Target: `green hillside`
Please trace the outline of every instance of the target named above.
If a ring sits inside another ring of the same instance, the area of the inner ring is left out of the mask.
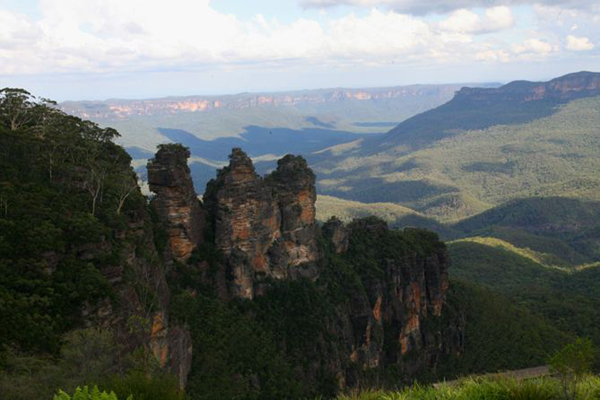
[[[492,372],[538,366],[545,364],[549,356],[573,337],[556,325],[552,320],[542,315],[537,315],[521,304],[516,304],[511,297],[495,292],[488,288],[457,279],[452,279],[448,297],[448,308],[453,309],[460,309],[466,324],[464,336],[465,349],[461,357],[448,360],[438,372],[438,377],[450,378],[473,373]]]
[[[443,221],[457,220],[480,212],[513,199],[537,196],[556,196],[600,200],[600,151],[600,96],[574,100],[557,107],[552,114],[522,124],[498,125],[476,130],[454,129],[451,135],[421,143],[415,148],[413,141],[389,134],[382,141],[363,142],[357,147],[337,156],[329,154],[316,162],[315,169],[320,178],[319,187],[321,193],[361,202],[391,202],[406,206]]]
[[[409,208],[393,203],[364,203],[352,201],[325,195],[318,195],[316,203],[317,221],[324,222],[334,216],[345,222],[349,222],[356,218],[361,218],[367,216],[376,216],[386,221],[392,227],[398,228],[411,227],[416,227],[434,231],[443,239],[448,239],[458,237],[462,234],[450,226],[439,222],[432,218],[427,217]]]
[[[539,254],[539,261],[545,264],[561,267],[580,267],[600,261],[600,203],[575,199],[555,197],[533,198],[514,200],[452,225],[453,229],[460,232],[460,237],[493,237]]]
[[[393,224],[403,217],[417,214],[416,212],[408,208],[392,203],[363,203],[350,201],[326,195],[319,195],[316,202],[317,216],[317,220],[324,222],[334,216],[345,222],[349,222],[356,218],[360,218],[372,215],[376,216],[391,224]]]
[[[592,267],[579,271],[570,272],[548,267],[518,253],[505,248],[468,241],[459,241],[448,244],[453,263],[450,274],[455,278],[481,286],[512,299],[512,303],[526,308],[536,315],[549,321],[559,330],[580,336],[587,336],[593,339],[596,344],[600,344],[600,267]]]

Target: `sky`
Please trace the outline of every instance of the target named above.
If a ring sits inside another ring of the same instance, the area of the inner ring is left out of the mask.
[[[600,71],[600,0],[202,0],[0,0],[0,87],[23,87],[35,95],[56,100],[90,100],[279,91],[337,87],[366,87],[440,83],[503,82],[520,79],[545,80],[575,71]]]

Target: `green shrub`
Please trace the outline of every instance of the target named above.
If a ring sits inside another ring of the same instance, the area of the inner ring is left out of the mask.
[[[557,375],[561,383],[563,398],[566,400],[574,400],[577,396],[578,385],[585,375],[590,372],[594,355],[593,346],[591,340],[578,338],[572,343],[568,344],[554,354],[550,361],[551,370]]]
[[[83,389],[78,387],[75,391],[72,397],[68,394],[61,390],[58,395],[54,395],[54,400],[118,400],[117,395],[113,392],[107,393],[106,391],[100,392],[97,386],[96,386],[90,391],[87,385]],[[133,400],[133,396],[129,396],[126,400]]]

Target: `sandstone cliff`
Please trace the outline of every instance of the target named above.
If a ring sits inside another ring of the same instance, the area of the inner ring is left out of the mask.
[[[387,370],[402,371],[396,378],[410,380],[419,372],[435,370],[441,359],[461,352],[463,325],[461,321],[444,318],[444,306],[448,282],[449,257],[444,244],[432,233],[416,229],[390,230],[384,222],[373,217],[357,220],[347,226],[334,218],[320,228],[315,221],[315,176],[302,157],[287,155],[280,160],[272,173],[262,178],[257,174],[250,158],[240,149],[232,149],[229,165],[218,171],[217,177],[208,183],[202,203],[196,198],[186,163],[187,151],[179,145],[162,147],[148,166],[150,186],[157,194],[152,202],[169,233],[170,248],[175,259],[180,261],[178,292],[188,301],[196,301],[198,294],[218,297],[227,304],[232,299],[253,300],[254,310],[249,317],[261,326],[273,324],[271,312],[291,313],[284,317],[292,327],[308,318],[308,323],[316,324],[299,339],[293,333],[270,331],[283,356],[293,367],[298,380],[311,388],[325,376],[332,377],[337,388],[355,387],[372,384],[367,377],[385,375]],[[180,357],[181,352],[172,352],[173,345],[187,346],[185,335],[168,341],[166,332],[153,335],[155,352],[163,364],[167,358]],[[307,289],[306,296],[320,299],[318,305],[282,302],[282,298]],[[168,321],[168,315],[158,314],[154,319],[157,333],[162,331],[162,321]],[[185,317],[195,318],[196,336],[202,333],[202,315]],[[185,271],[201,271],[201,282],[191,283],[194,278]],[[174,363],[180,372],[186,372],[186,357]],[[263,384],[255,373],[247,376],[260,388]],[[288,329],[280,320],[275,326],[284,331]],[[284,303],[293,308],[276,311]],[[207,373],[201,363],[196,367]],[[214,253],[205,253],[212,245]]]
[[[159,99],[67,102],[61,103],[60,107],[66,112],[83,118],[102,119],[124,119],[131,116],[174,115],[184,113],[197,113],[214,112],[220,110],[241,110],[267,106],[308,107],[318,105],[334,104],[345,101],[363,102],[371,100],[378,100],[429,97],[442,99],[450,98],[455,91],[460,89],[460,85],[441,85],[437,86],[419,85],[412,86],[357,89],[329,89],[309,91],[277,93],[271,94],[245,94],[222,96],[204,96],[174,97]]]
[[[168,254],[160,256],[155,247],[155,232],[151,229],[152,223],[146,209],[141,209],[134,213],[129,213],[127,229],[116,232],[126,244],[121,252],[126,264],[108,268],[102,272],[111,279],[118,304],[116,308],[108,301],[96,310],[96,315],[103,325],[112,327],[119,337],[119,342],[126,344],[126,349],[130,351],[140,347],[149,349],[155,357],[160,368],[171,373],[178,379],[180,387],[185,387],[191,367],[192,355],[192,343],[189,329],[170,322],[170,291],[167,281],[168,265]]]
[[[514,81],[498,88],[463,88],[456,93],[457,100],[467,99],[471,102],[481,102],[486,103],[502,101],[510,101],[518,103],[545,100],[551,100],[560,102],[564,102],[579,98],[595,96],[600,94],[600,74],[588,72],[579,72],[570,74],[545,82]]]
[[[202,243],[205,217],[201,203],[198,199],[194,189],[187,160],[190,156],[189,150],[179,145],[162,145],[154,159],[149,160],[147,167],[150,190],[157,194],[152,203],[168,232],[171,251],[174,258],[179,261],[184,261],[188,259],[195,248]]]
[[[267,278],[280,279],[293,278],[303,275],[309,276],[316,271],[307,265],[317,260],[315,209],[316,194],[315,187],[315,176],[301,157],[287,156],[279,161],[276,171],[264,178],[257,175],[249,157],[239,149],[233,149],[229,166],[219,171],[217,178],[208,183],[204,200],[213,223],[216,247],[226,256],[225,262],[232,277],[232,291],[234,296],[251,299],[261,288],[261,283]]]
[[[347,322],[338,324],[350,345],[346,350],[351,364],[363,371],[374,370],[381,371],[392,366],[401,368],[406,379],[420,371],[434,371],[439,362],[449,355],[461,353],[463,322],[442,323],[442,315],[448,284],[448,270],[450,262],[447,250],[434,234],[422,230],[408,229],[403,232],[390,230],[384,221],[371,217],[357,220],[345,227],[339,220],[332,219],[323,226],[323,230],[335,253],[339,254],[360,276],[363,291],[357,290],[350,294],[350,301],[339,310],[342,321],[347,318]],[[360,383],[359,375],[347,367],[342,385],[355,386]]]

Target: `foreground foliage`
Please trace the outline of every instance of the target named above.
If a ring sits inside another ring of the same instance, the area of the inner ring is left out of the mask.
[[[78,387],[75,391],[72,397],[67,393],[61,390],[60,390],[58,395],[54,396],[54,400],[118,400],[117,395],[113,392],[107,393],[106,391],[100,392],[97,386],[94,386],[90,391],[87,385],[83,389]],[[133,400],[133,396],[129,396],[126,400]]]
[[[575,400],[578,393],[578,384],[591,369],[593,357],[593,349],[592,342],[588,339],[584,339],[578,338],[576,341],[567,345],[555,354],[550,360],[551,369],[557,376],[561,384],[564,400]]]
[[[562,398],[562,388],[558,380],[549,378],[519,381],[515,379],[467,378],[455,384],[442,384],[435,387],[422,386],[418,385],[405,390],[388,392],[384,391],[369,391],[358,394],[338,396],[336,400],[475,400],[479,399],[484,400],[553,400]],[[574,399],[587,400],[592,400],[600,398],[600,377],[587,375],[577,383],[577,395]]]
[[[74,393],[78,387],[97,385],[100,390],[115,393],[119,399],[125,399],[132,395],[135,400],[182,400],[185,394],[179,389],[177,380],[173,377],[162,373],[146,362],[145,357],[141,357],[139,352],[123,352],[110,331],[91,328],[69,332],[64,338],[64,342],[57,358],[52,358],[42,354],[21,353],[13,349],[6,350],[0,359],[0,391],[2,400],[16,400],[49,399],[60,389],[68,393]]]

